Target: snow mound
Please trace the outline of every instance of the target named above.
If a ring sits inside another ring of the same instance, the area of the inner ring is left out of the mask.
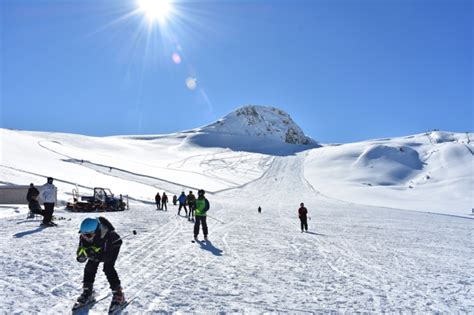
[[[238,151],[246,151],[280,155],[289,154],[313,148],[318,146],[317,142],[304,134],[302,130],[291,118],[289,114],[277,108],[271,107],[248,105],[239,108],[215,122],[211,124],[198,129],[196,134],[192,135],[188,140],[193,143],[201,146],[210,147],[223,147]]]
[[[373,176],[375,173],[379,185],[393,185],[405,179],[411,175],[413,171],[420,170],[423,168],[423,163],[420,158],[418,152],[407,146],[374,145],[367,148],[357,159],[353,164],[353,167],[361,169],[365,169],[369,168],[369,173]]]
[[[430,139],[431,138],[432,143],[440,143],[451,142],[455,141],[455,140],[452,133],[450,133],[439,131],[434,131],[429,134]]]

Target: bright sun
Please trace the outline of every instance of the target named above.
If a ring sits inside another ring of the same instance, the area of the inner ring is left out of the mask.
[[[146,16],[150,22],[158,21],[160,22],[164,22],[169,14],[172,8],[170,0],[138,0],[139,10],[143,12]]]

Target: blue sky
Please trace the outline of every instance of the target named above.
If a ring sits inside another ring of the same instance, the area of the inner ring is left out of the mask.
[[[55,131],[100,136],[126,134],[163,134],[204,126],[245,104],[270,105],[287,111],[306,134],[321,142],[351,142],[382,137],[407,135],[434,129],[463,132],[473,130],[473,5],[471,0],[392,0],[232,1],[175,1],[165,23],[150,22],[134,0],[82,1],[2,0],[1,5],[1,98],[0,127],[26,130]],[[196,82],[194,90],[185,83]]]

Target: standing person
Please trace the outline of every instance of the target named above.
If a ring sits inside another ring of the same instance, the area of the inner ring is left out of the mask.
[[[258,213],[261,213],[261,207],[259,205],[258,209]]]
[[[298,209],[298,213],[301,225],[301,232],[304,232],[304,229],[307,233],[308,229],[307,216],[308,211],[306,207],[304,207],[304,203],[300,203],[300,208]]]
[[[167,208],[168,198],[165,192],[163,192],[161,202],[161,207],[162,211],[164,208],[167,212]]]
[[[37,199],[39,195],[39,191],[38,190],[34,185],[32,182],[29,187],[26,198],[28,202],[28,206],[30,211],[27,218],[34,218],[34,215],[37,214],[44,216],[43,210],[42,209]]]
[[[52,222],[52,218],[56,201],[56,188],[53,184],[53,180],[52,176],[47,178],[47,183],[42,186],[40,195],[43,202],[44,208],[44,213],[42,226],[53,226],[56,224]]]
[[[161,209],[160,205],[161,199],[159,192],[158,191],[155,197],[155,200],[157,208],[157,210],[160,210]]]
[[[186,196],[184,192],[184,190],[179,197],[178,200],[179,202],[178,215],[180,215],[180,212],[183,207],[184,207],[185,213],[187,217],[188,210],[187,212],[186,201]]]
[[[208,237],[208,229],[206,220],[207,218],[207,212],[210,208],[209,201],[204,197],[205,193],[206,192],[202,189],[201,188],[198,192],[198,197],[196,201],[195,215],[194,234],[194,240],[197,241],[197,237],[199,233],[200,225],[202,222],[202,227],[204,236],[204,240],[208,240],[207,235]]]
[[[80,228],[79,246],[77,252],[77,261],[81,263],[87,262],[84,269],[83,286],[83,291],[73,308],[73,310],[81,307],[92,302],[94,298],[93,295],[93,287],[99,263],[103,262],[103,270],[109,283],[113,295],[109,310],[109,312],[117,309],[126,301],[122,290],[121,283],[116,270],[115,265],[122,243],[121,237],[116,233],[112,224],[103,216],[98,218],[87,218],[82,221]]]
[[[176,206],[177,202],[177,196],[175,195],[173,195],[173,197],[172,201],[174,206]]]
[[[194,212],[196,205],[196,200],[195,196],[192,191],[190,191],[186,199],[187,199],[187,203],[189,207],[189,212],[188,219],[189,221],[194,220]]]

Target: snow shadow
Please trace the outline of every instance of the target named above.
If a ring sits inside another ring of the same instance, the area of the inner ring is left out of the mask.
[[[319,233],[308,231],[306,231],[306,234],[309,234],[321,236],[327,236],[327,235]]]
[[[45,228],[43,227],[38,227],[32,230],[21,232],[14,234],[13,237],[17,238],[21,238],[27,235],[30,235],[41,231]]]
[[[197,242],[200,244],[201,248],[210,252],[214,255],[217,256],[222,256],[222,250],[214,246],[210,241],[205,241],[207,242]]]
[[[75,315],[88,315],[90,313],[92,306],[92,305],[88,306],[85,306],[79,309],[72,311],[72,314]],[[119,313],[118,313],[116,314],[121,314]]]
[[[318,143],[313,143],[305,145],[301,144],[290,144],[264,137],[256,137],[231,134],[213,133],[208,133],[202,132],[190,136],[186,139],[191,143],[203,147],[217,147],[226,148],[235,151],[243,151],[247,152],[278,156],[284,156],[295,155],[296,153],[319,147],[322,147]]]

